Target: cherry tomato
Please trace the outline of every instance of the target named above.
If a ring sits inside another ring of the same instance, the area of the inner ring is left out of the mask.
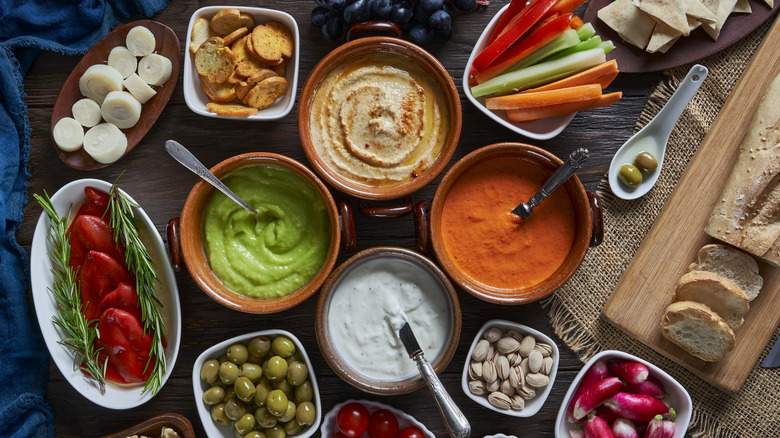
[[[419,429],[415,427],[409,427],[400,431],[397,438],[425,438],[423,432]]]
[[[393,413],[385,409],[380,409],[371,414],[368,431],[370,438],[396,438],[398,434],[399,428],[398,421]]]
[[[355,402],[342,406],[337,415],[337,423],[340,430],[343,434],[350,438],[357,438],[367,431],[369,423],[370,415],[367,409],[362,404]]]

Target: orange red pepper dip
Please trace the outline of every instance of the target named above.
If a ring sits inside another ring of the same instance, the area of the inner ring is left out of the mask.
[[[505,289],[517,289],[533,286],[550,277],[563,263],[573,245],[575,232],[575,216],[572,204],[565,189],[556,190],[534,209],[531,217],[524,222],[510,212],[520,203],[529,200],[553,173],[532,162],[520,158],[503,156],[488,159],[478,163],[463,173],[451,188],[444,202],[441,217],[442,240],[447,254],[456,266],[475,281],[485,285]]]

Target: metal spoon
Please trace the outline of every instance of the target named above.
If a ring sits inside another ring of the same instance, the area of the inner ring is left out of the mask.
[[[230,198],[232,200],[252,214],[257,214],[257,211],[252,208],[242,200],[226,186],[213,174],[189,151],[181,144],[173,140],[167,140],[165,146],[166,150],[174,159]]]
[[[539,190],[528,202],[524,202],[519,205],[511,212],[524,220],[531,216],[532,209],[540,204],[544,199],[564,182],[570,178],[583,164],[585,160],[589,157],[589,151],[584,148],[578,148],[570,154],[566,161],[563,163],[543,185]]]
[[[617,197],[627,200],[637,199],[647,193],[656,183],[660,174],[669,137],[678,119],[709,73],[707,68],[697,64],[692,67],[678,88],[667,103],[649,123],[620,147],[612,159],[608,174],[608,178],[611,190]],[[618,177],[620,166],[633,163],[636,156],[642,152],[648,152],[656,158],[658,164],[656,169],[647,175],[643,175],[643,181],[635,188],[630,188],[619,181]]]

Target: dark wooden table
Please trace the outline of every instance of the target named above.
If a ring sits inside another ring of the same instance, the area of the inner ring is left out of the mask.
[[[175,139],[185,145],[208,166],[239,153],[254,151],[280,152],[308,165],[298,138],[296,108],[282,121],[257,123],[219,120],[196,115],[184,103],[181,76],[167,108],[139,146],[117,163],[98,171],[77,171],[60,162],[51,142],[49,129],[53,103],[66,78],[80,58],[44,53],[35,61],[24,82],[32,130],[29,170],[30,193],[54,192],[69,181],[89,177],[112,181],[124,170],[120,185],[142,205],[162,235],[168,220],[179,215],[185,199],[197,178],[164,153],[164,140]],[[368,398],[390,404],[413,415],[438,436],[446,436],[446,430],[427,390],[423,389],[405,396],[379,397],[366,394],[343,382],[331,371],[318,350],[313,324],[316,296],[288,311],[270,315],[245,314],[222,307],[202,292],[185,272],[177,275],[183,319],[181,349],[172,375],[158,395],[144,405],[127,411],[113,411],[96,406],[75,392],[52,363],[47,398],[56,411],[55,437],[96,437],[122,430],[157,414],[175,412],[190,418],[198,436],[205,436],[197,411],[191,383],[193,361],[206,348],[225,339],[251,331],[275,328],[288,329],[301,339],[312,359],[320,387],[324,413],[347,398]],[[469,53],[485,25],[508,0],[495,0],[491,6],[457,15],[452,40],[426,47],[450,71],[461,93],[463,128],[459,145],[452,163],[479,147],[502,141],[528,142],[547,149],[563,158],[576,147],[589,147],[592,156],[579,176],[588,190],[595,189],[616,149],[629,137],[651,91],[663,76],[659,74],[620,75],[610,88],[624,91],[623,99],[615,105],[578,114],[562,134],[549,141],[531,141],[498,125],[472,106],[462,94],[461,79]],[[548,400],[538,414],[525,420],[496,413],[474,403],[460,390],[461,372],[468,347],[479,328],[489,319],[504,318],[531,326],[555,338],[545,311],[537,304],[501,306],[481,301],[459,290],[460,304],[464,308],[461,341],[455,356],[441,377],[444,384],[471,422],[474,438],[497,433],[552,438],[555,418],[564,395],[582,364],[566,346],[559,342],[561,357],[557,378]],[[234,5],[259,6],[283,10],[296,17],[300,30],[302,52],[298,93],[317,61],[342,42],[325,41],[319,28],[310,24],[310,13],[315,4],[312,0],[268,0],[259,2],[236,1]],[[383,221],[369,220],[357,215],[358,249],[386,245],[414,248],[414,231],[411,217]],[[193,11],[212,2],[174,1],[154,18],[175,30],[185,50],[186,30]],[[29,203],[17,240],[29,251],[36,221],[42,211],[34,201]],[[415,200],[431,199],[438,179],[413,196]]]

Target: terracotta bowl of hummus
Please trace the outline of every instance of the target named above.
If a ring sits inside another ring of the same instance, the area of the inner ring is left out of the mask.
[[[304,152],[317,173],[330,184],[343,192],[365,199],[393,199],[408,195],[427,185],[441,173],[452,157],[460,136],[462,117],[458,92],[448,72],[431,54],[411,43],[394,37],[366,37],[349,42],[335,49],[319,62],[307,79],[301,94],[298,115],[299,132]]]
[[[449,276],[466,291],[484,300],[501,304],[522,304],[538,300],[549,295],[566,282],[578,268],[589,246],[599,243],[602,237],[600,204],[597,196],[586,192],[578,178],[574,175],[537,206],[530,217],[524,221],[510,212],[520,203],[528,201],[563,162],[553,154],[541,148],[521,143],[501,143],[484,147],[469,154],[454,165],[441,181],[435,193],[430,212],[430,238],[436,257]]]
[[[458,344],[461,328],[461,312],[458,297],[446,274],[427,258],[411,250],[393,247],[375,247],[359,252],[337,268],[326,281],[320,292],[315,315],[315,329],[319,346],[328,364],[339,377],[351,385],[366,392],[381,395],[392,395],[409,393],[425,386],[414,360],[410,359],[395,330],[402,324],[401,313],[405,314],[425,357],[432,365],[436,373],[441,373],[452,359]]]
[[[247,313],[269,313],[281,311],[299,304],[317,291],[334,267],[338,255],[341,238],[340,222],[336,204],[322,181],[301,163],[278,154],[256,152],[234,156],[209,169],[234,192],[257,211],[256,215],[249,213],[204,181],[198,182],[188,194],[178,225],[169,224],[169,243],[174,251],[180,241],[181,257],[193,279],[204,292],[224,306]],[[177,257],[172,254],[175,266]]]

